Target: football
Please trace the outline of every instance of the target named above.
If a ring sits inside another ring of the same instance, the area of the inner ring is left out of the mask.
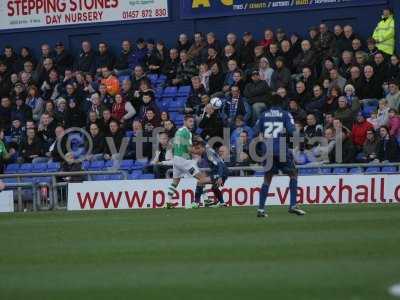
[[[210,101],[210,103],[213,107],[215,109],[219,109],[221,108],[223,103],[221,99],[217,97],[213,97]]]

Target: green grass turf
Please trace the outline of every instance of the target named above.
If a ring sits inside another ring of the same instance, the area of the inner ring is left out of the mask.
[[[283,207],[271,207],[269,219],[256,219],[254,208],[183,210],[108,211],[84,213],[59,212],[45,213],[21,213],[10,215],[0,215],[0,299],[50,299],[54,300],[69,299],[253,299],[260,297],[267,299],[331,299],[372,300],[393,299],[388,294],[388,286],[400,282],[400,205],[365,206],[322,206],[306,207],[309,213],[305,218],[289,215]]]

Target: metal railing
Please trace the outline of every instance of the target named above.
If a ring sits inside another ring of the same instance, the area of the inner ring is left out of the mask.
[[[48,210],[53,209],[55,210],[66,209],[66,200],[68,183],[73,181],[60,181],[59,178],[68,177],[74,177],[78,176],[85,180],[91,181],[95,175],[112,175],[121,174],[123,179],[128,179],[128,173],[124,170],[104,170],[100,171],[88,171],[66,172],[32,173],[0,174],[0,179],[11,178],[16,178],[17,183],[6,183],[6,189],[11,189],[16,191],[16,195],[17,211],[23,211],[23,191],[30,190],[32,193],[32,208],[34,211],[41,210]],[[400,163],[365,163],[343,164],[328,164],[313,163],[305,165],[297,165],[296,169],[319,169],[320,175],[328,175],[320,171],[321,169],[332,168],[345,168],[349,169],[354,168],[359,168],[388,167],[392,166],[396,167],[399,174]],[[248,176],[250,172],[261,172],[265,170],[261,165],[250,165],[246,166],[228,167],[229,171],[235,173],[236,176]],[[45,180],[42,183],[39,179],[34,182],[22,182],[26,178],[39,178],[42,177],[51,177],[51,181]],[[47,199],[41,199],[40,189],[47,186]],[[168,170],[167,177],[172,175],[172,170]],[[203,168],[202,170],[206,171],[209,169]],[[380,172],[375,172],[381,174]]]

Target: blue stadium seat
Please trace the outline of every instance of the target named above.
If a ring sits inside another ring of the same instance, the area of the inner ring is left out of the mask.
[[[56,162],[51,162],[49,163],[48,163],[47,167],[47,171],[50,172],[56,172],[60,170],[60,163]]]
[[[326,174],[331,174],[332,170],[331,168],[326,167],[322,167],[319,169],[319,173],[321,174],[328,175]]]
[[[155,175],[153,174],[141,174],[140,177],[140,179],[155,179]]]
[[[110,175],[108,180],[123,180],[124,178],[125,177],[121,174],[112,174],[114,175]]]
[[[120,169],[123,170],[131,170],[134,164],[134,161],[132,160],[122,160],[120,165]]]
[[[191,86],[181,86],[177,92],[177,96],[189,96],[189,95],[191,91]]]
[[[130,168],[133,170],[141,170],[148,165],[148,161],[146,160],[136,160],[138,161],[134,161],[133,166]]]
[[[173,98],[177,96],[177,87],[171,86],[170,87],[166,87],[163,92],[163,95],[161,95],[165,98],[166,97],[171,97]]]
[[[32,180],[32,182],[38,184],[45,183],[50,184],[52,181],[52,177],[33,177]]]
[[[18,173],[20,166],[20,164],[16,164],[17,163],[13,164],[8,164],[5,170],[5,173],[8,174],[13,174]]]
[[[355,168],[350,168],[349,170],[349,174],[362,174],[363,172],[363,168],[357,167],[353,167]]]
[[[161,87],[157,87],[155,90],[155,97],[157,98],[161,98],[163,94],[163,88]]]
[[[264,177],[265,173],[266,172],[262,170],[260,171],[256,171],[254,175],[254,176],[259,177]]]
[[[168,104],[169,104],[168,109],[169,112],[182,112],[184,108],[184,103],[180,102],[182,101],[173,100],[171,101],[169,101]]]
[[[399,171],[397,167],[395,166],[384,166],[383,168],[382,166],[381,172],[384,173],[399,173]]]
[[[168,111],[169,109],[169,103],[174,99],[172,98],[165,98],[157,102],[157,105],[160,111]]]
[[[300,168],[299,170],[299,174],[302,175],[314,175],[319,173],[319,169],[317,168]]]
[[[133,171],[132,173],[128,175],[128,179],[131,180],[139,179],[142,174],[142,172],[140,171]]]
[[[16,178],[3,178],[2,181],[7,184],[8,183],[17,183],[18,181],[18,179]]]
[[[92,178],[93,181],[104,181],[109,179],[109,176],[107,175],[93,175]]]
[[[32,164],[32,172],[37,173],[46,172],[47,170],[48,164],[46,163],[35,163],[37,164]]]
[[[128,75],[121,75],[123,76],[119,76],[118,79],[121,84],[122,84],[124,80],[126,80],[130,79],[130,76]]]
[[[160,74],[157,79],[156,82],[156,83],[163,84],[166,82],[167,78],[167,76],[165,75]]]
[[[380,171],[380,167],[367,167],[365,171],[365,174],[373,174],[380,173],[381,169]]]
[[[32,164],[28,163],[23,163],[25,164],[21,164],[19,169],[18,172],[19,173],[31,173],[32,169]]]
[[[151,82],[151,83],[155,83],[158,79],[158,74],[148,74],[147,77]]]
[[[89,170],[90,165],[90,161],[83,161],[82,165],[82,169],[86,171]]]
[[[333,168],[332,173],[333,174],[346,174],[348,173],[348,169],[344,167],[335,167],[337,168]]]
[[[133,131],[126,131],[125,136],[129,138],[132,138],[133,136]]]
[[[89,166],[89,170],[93,171],[102,170],[104,167],[104,161],[100,160],[98,161],[92,161]]]

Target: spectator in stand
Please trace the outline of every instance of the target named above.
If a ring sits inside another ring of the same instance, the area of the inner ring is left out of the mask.
[[[64,74],[65,70],[68,69],[72,69],[74,60],[72,55],[66,50],[63,43],[58,41],[55,45],[54,62],[57,69],[60,74]]]
[[[351,130],[354,121],[355,113],[359,111],[360,107],[359,101],[353,101],[353,102],[350,107],[346,97],[342,96],[340,96],[338,100],[338,107],[334,115],[335,118],[340,120],[345,127],[349,130]]]
[[[140,87],[140,85],[143,80],[147,80],[144,70],[142,66],[136,66],[134,69],[133,75],[132,78],[132,88],[134,91],[138,91]]]
[[[303,68],[307,66],[312,66],[315,64],[316,60],[316,53],[311,48],[311,44],[308,40],[304,40],[301,44],[302,51],[299,54],[294,60],[293,63],[296,73],[301,73]]]
[[[205,140],[207,141],[214,137],[222,137],[223,135],[223,122],[218,113],[213,107],[210,103],[205,107],[204,111],[203,116],[199,124],[199,128],[204,129],[201,133],[201,137]]]
[[[233,77],[233,82],[232,86],[237,86],[242,94],[244,93],[245,86],[246,84],[244,76],[242,71],[238,70],[234,72]]]
[[[311,140],[315,139],[313,138],[322,137],[323,135],[323,127],[322,125],[317,123],[316,115],[312,114],[308,114],[306,118],[306,125],[304,128],[304,136],[308,144],[313,146],[316,142]]]
[[[266,83],[269,85],[267,86],[271,86],[271,79],[274,72],[274,71],[273,67],[272,69],[269,62],[267,58],[264,57],[260,59],[259,67],[260,79],[266,81]]]
[[[114,71],[117,76],[126,76],[130,75],[129,65],[128,60],[129,62],[129,58],[132,54],[132,49],[131,42],[127,40],[123,40],[122,43],[121,47],[121,51],[118,57],[116,58],[115,63]]]
[[[38,130],[38,135],[41,139],[43,143],[43,147],[47,149],[49,148],[51,144],[55,141],[55,132],[56,124],[52,119],[49,114],[45,112],[45,113],[42,114],[41,119]]]
[[[363,79],[361,76],[361,71],[359,67],[357,66],[353,66],[350,70],[350,77],[347,82],[346,84],[350,84],[355,88],[355,92],[358,97],[360,96],[361,90],[363,86]]]
[[[365,143],[367,137],[367,133],[369,130],[373,130],[373,126],[366,119],[364,115],[360,112],[357,115],[356,122],[353,124],[351,134],[352,139],[353,143],[359,152],[361,151]]]
[[[306,118],[307,115],[305,110],[303,110],[296,99],[290,99],[289,102],[289,111],[293,117],[295,121],[305,122]]]
[[[207,93],[204,87],[201,82],[200,77],[196,76],[191,78],[192,86],[190,96],[189,96],[184,109],[185,113],[190,114],[191,114],[195,113],[198,109],[202,102],[201,100],[202,96],[207,94]]]
[[[400,142],[400,116],[398,115],[396,110],[392,109],[390,109],[389,112],[389,118],[388,127],[390,131],[390,135],[394,137]]]
[[[390,81],[388,86],[389,92],[386,96],[385,99],[387,100],[388,104],[389,107],[396,110],[400,109],[400,94],[399,85],[397,82],[393,81]]]
[[[390,61],[389,69],[388,74],[388,79],[392,81],[395,80],[400,80],[400,57],[397,55],[395,54],[391,56]]]
[[[364,49],[361,39],[356,37],[352,41],[352,50],[353,56],[356,52],[363,51],[364,51]]]
[[[171,84],[172,80],[176,78],[177,74],[178,67],[180,63],[179,54],[178,50],[174,48],[171,48],[169,52],[169,57],[167,58],[165,63],[163,67],[162,73],[166,75],[168,84]]]
[[[395,45],[395,21],[394,17],[393,12],[390,8],[385,8],[383,11],[382,18],[375,29],[372,36],[377,43],[377,48],[383,52],[387,55],[392,55],[394,51]]]
[[[116,96],[115,95],[120,93],[120,84],[118,78],[114,75],[113,75],[111,70],[108,66],[100,68],[100,69],[102,76],[102,78],[101,83],[105,85],[107,89],[108,94],[112,96]]]
[[[376,41],[372,38],[368,38],[367,41],[367,50],[366,55],[367,53],[367,59],[368,63],[372,64],[374,59],[373,59],[375,55],[379,50],[376,46]]]
[[[125,127],[126,122],[128,122],[135,116],[136,112],[136,111],[130,102],[126,102],[123,97],[119,94],[115,95],[115,103],[113,104],[111,113],[113,118],[121,123],[121,127]]]
[[[2,128],[5,130],[6,130],[10,127],[11,123],[12,104],[9,97],[6,96],[1,98],[0,107],[0,128]]]
[[[244,95],[248,100],[249,104],[252,106],[253,114],[252,119],[254,125],[262,111],[266,108],[270,94],[271,94],[271,90],[266,81],[261,80],[260,75],[258,70],[254,70],[251,74],[251,82],[248,83],[245,88]]]
[[[115,120],[111,120],[109,124],[109,132],[106,136],[107,141],[104,158],[107,160],[113,160],[122,159],[119,152],[121,148],[122,140],[123,142],[124,135],[122,131],[119,126],[119,122]]]
[[[342,54],[340,63],[339,64],[338,70],[341,76],[346,79],[349,79],[350,75],[350,70],[353,64],[353,53],[349,51],[344,51]]]
[[[158,136],[158,149],[155,153],[155,155],[151,163],[153,167],[153,171],[155,178],[159,179],[162,178],[166,178],[166,172],[172,168],[172,162],[173,156],[169,139],[168,134],[162,131]]]
[[[165,131],[168,135],[171,140],[175,135],[175,133],[177,129],[174,123],[170,120],[164,122],[164,126],[163,126]]]
[[[306,105],[310,102],[312,97],[311,96],[306,89],[305,83],[302,81],[298,81],[296,84],[296,90],[294,94],[295,99],[297,99],[302,107],[306,107]]]
[[[145,40],[142,38],[138,38],[136,41],[136,49],[134,49],[132,53],[129,57],[128,60],[128,64],[130,69],[134,69],[138,66],[142,66],[143,67],[146,63],[147,54],[148,50],[146,46]]]
[[[237,68],[239,64],[237,63],[238,61],[238,56],[234,47],[230,45],[228,45],[224,47],[224,51],[222,56],[221,63],[223,67],[223,71],[226,72],[227,72],[229,68],[228,64],[230,61],[234,61],[236,62],[236,66]]]
[[[23,47],[20,49],[20,53],[17,59],[15,71],[20,72],[24,70],[24,65],[26,62],[30,62],[34,68],[35,65],[36,67],[37,61],[32,54],[31,49],[27,47]]]
[[[198,73],[197,69],[194,63],[188,59],[188,55],[187,55],[186,51],[181,51],[180,54],[180,63],[178,66],[177,71],[176,78],[172,79],[172,84],[175,85],[189,85],[192,77],[197,75]]]
[[[291,81],[291,74],[290,69],[286,67],[285,63],[285,59],[282,57],[278,57],[275,62],[276,66],[276,68],[272,74],[271,79],[271,87],[273,90],[277,90],[277,89],[282,87],[287,89],[290,87]]]
[[[239,44],[236,34],[232,33],[228,33],[226,37],[226,45],[229,45],[233,47],[237,50],[238,50],[239,46],[240,48]]]
[[[162,111],[160,114],[160,126],[163,127],[164,127],[164,123],[170,120],[170,116],[168,112],[166,111]]]
[[[59,97],[55,102],[56,104],[56,108],[54,114],[54,119],[57,125],[58,124],[63,124],[61,125],[65,126],[66,115],[67,111],[67,101],[63,98]]]
[[[248,69],[253,61],[254,61],[254,48],[256,47],[256,43],[253,38],[252,34],[249,32],[245,32],[240,46],[239,49],[239,60],[241,64],[241,69],[244,70]]]
[[[388,81],[389,79],[389,66],[385,60],[384,56],[382,52],[377,52],[374,56],[374,60],[373,64],[374,70],[375,75],[378,81],[383,83]]]
[[[380,141],[378,147],[377,160],[381,162],[399,162],[400,160],[400,148],[398,143],[394,137],[390,135],[390,134],[389,130],[387,126],[381,126],[379,129]]]
[[[366,133],[366,138],[362,148],[362,153],[358,155],[358,161],[362,163],[367,163],[375,160],[377,157],[379,143],[379,139],[376,135],[374,129],[368,129]]]
[[[237,116],[241,115],[246,123],[250,121],[251,117],[251,108],[246,99],[241,96],[239,87],[233,85],[230,89],[230,96],[226,100],[223,107],[223,112],[226,123],[229,128],[231,128],[234,126],[234,122]]]
[[[209,80],[211,73],[209,69],[207,64],[200,64],[199,69],[199,76],[201,83],[204,87],[207,92],[209,91]]]
[[[354,57],[355,55],[355,62],[359,67],[363,68],[368,62],[368,56],[366,52],[362,51],[356,51]]]
[[[335,38],[334,34],[330,31],[328,29],[327,25],[323,23],[322,22],[319,26],[319,33],[317,38],[318,38],[319,43],[323,56],[330,56],[335,54]]]
[[[148,68],[150,73],[160,74],[166,61],[168,57],[168,50],[167,50],[163,41],[158,41],[156,45],[156,48],[152,51],[150,56],[147,62]]]
[[[142,102],[138,116],[139,118],[143,119],[145,115],[147,110],[149,109],[153,110],[156,114],[158,117],[159,113],[159,110],[154,100],[154,95],[151,93],[144,93],[142,97]]]
[[[208,44],[204,41],[204,37],[202,33],[200,32],[196,32],[194,35],[194,42],[189,49],[187,53],[190,60],[191,60],[197,63],[199,62],[201,58],[201,54],[203,50],[206,46]]]
[[[234,84],[234,81],[233,76],[236,71],[238,71],[238,66],[236,61],[234,60],[230,60],[228,63],[227,73],[226,73],[224,82],[223,91],[224,92],[229,92],[229,88]]]
[[[191,45],[191,44],[188,37],[185,33],[181,33],[178,38],[177,45],[176,49],[177,48],[180,53],[182,50],[187,51],[190,49]]]
[[[4,141],[4,131],[1,127],[0,129],[0,173],[3,173],[4,169],[4,164],[8,162],[15,154],[16,152],[14,148],[10,148],[8,151]]]
[[[264,32],[264,36],[263,40],[260,41],[259,45],[263,47],[264,49],[268,49],[269,45],[273,43],[275,41],[274,38],[274,34],[272,30],[270,29],[266,29]]]
[[[344,50],[353,51],[352,45],[352,41],[356,38],[356,36],[353,32],[353,30],[352,26],[348,25],[345,25],[343,28],[343,35],[341,43],[342,48],[338,48],[340,55]]]
[[[353,101],[359,101],[359,100],[355,93],[356,93],[355,87],[350,84],[347,84],[344,88],[344,95],[346,98],[349,105],[352,105]]]
[[[106,150],[106,142],[104,136],[101,132],[99,127],[96,123],[92,123],[90,126],[89,131],[92,143],[92,147],[93,147],[91,152],[88,156],[87,159],[92,161],[95,160],[103,160],[104,158],[104,154]],[[90,145],[88,143],[85,148],[89,149]]]
[[[276,60],[279,55],[279,47],[278,43],[273,43],[271,44],[270,44],[266,54],[266,56],[270,65],[272,68],[276,68],[276,63],[275,65]]]
[[[26,130],[26,136],[23,140],[21,144],[19,146],[19,155],[23,163],[36,163],[35,159],[44,156],[42,144],[40,139],[36,134],[36,133],[35,129],[31,128]]]
[[[233,130],[231,134],[231,141],[230,139],[231,146],[237,145],[237,143],[241,133],[246,130],[248,138],[251,139],[254,137],[254,132],[252,128],[246,125],[244,118],[242,115],[237,115],[234,122],[234,126],[232,128]]]
[[[225,79],[225,75],[222,71],[220,66],[216,63],[212,65],[210,69],[211,73],[209,79],[209,94],[212,95],[216,93],[221,91],[223,88]]]
[[[33,85],[28,88],[28,94],[26,100],[26,104],[31,108],[32,112],[32,117],[34,121],[38,121],[44,109],[44,103],[43,99],[39,96],[39,92],[36,86]]]
[[[347,130],[343,127],[342,130],[336,129],[336,142],[335,146],[329,154],[329,157],[330,163],[342,163],[347,164],[354,163],[356,155],[356,150],[350,137]],[[341,152],[339,156],[337,158],[336,151],[336,146],[339,144],[337,143],[341,143]]]
[[[381,99],[379,102],[379,104],[377,114],[377,126],[379,127],[383,126],[387,126],[389,121],[389,112],[390,108],[386,99]]]
[[[91,43],[88,41],[83,41],[82,44],[82,48],[81,52],[78,57],[75,61],[74,69],[78,71],[81,71],[86,73],[90,73],[94,74],[96,71],[96,57],[94,52],[92,49]]]
[[[366,104],[367,103],[377,103],[379,98],[380,99],[381,99],[383,95],[382,84],[375,75],[373,66],[368,65],[364,67],[364,77],[361,83],[360,88],[360,89],[357,94],[359,97],[362,103]]]
[[[101,122],[102,120],[101,126],[102,132],[105,136],[109,135],[110,130],[110,126],[109,125],[112,119],[111,110],[110,110],[106,108],[102,113],[102,115]]]
[[[76,127],[83,128],[85,124],[85,120],[86,116],[85,115],[76,102],[72,100],[68,102],[67,109],[65,117],[65,124],[66,128]]]
[[[91,103],[90,110],[96,112],[97,117],[99,118],[101,117],[104,110],[108,108],[102,103],[99,93],[95,93],[91,95],[90,100]]]
[[[88,114],[88,118],[87,118],[85,130],[89,132],[90,130],[90,125],[92,124],[96,124],[99,128],[101,132],[103,129],[102,124],[102,120],[101,120],[97,117],[96,112],[92,111],[91,110]]]
[[[64,160],[65,158],[65,154],[67,154],[67,140],[68,136],[66,135],[65,134],[65,129],[63,126],[57,125],[54,131],[55,137],[55,138],[53,142],[50,146],[51,147],[46,148],[46,153],[47,160],[49,160],[53,162],[60,162]],[[42,162],[46,162],[44,157]]]
[[[29,106],[25,104],[25,99],[21,98],[17,98],[13,107],[12,108],[11,114],[11,118],[14,119],[18,118],[24,125],[26,121],[27,120],[31,120],[32,118],[32,110]]]
[[[329,74],[330,76],[330,88],[334,86],[338,86],[341,90],[343,90],[346,84],[346,79],[341,76],[338,72],[338,70],[334,68],[335,69],[330,70]]]
[[[326,100],[323,107],[323,111],[326,115],[326,113],[334,114],[336,111],[338,107],[338,100],[341,95],[341,90],[339,87],[335,86],[333,86],[329,94],[325,99]]]

